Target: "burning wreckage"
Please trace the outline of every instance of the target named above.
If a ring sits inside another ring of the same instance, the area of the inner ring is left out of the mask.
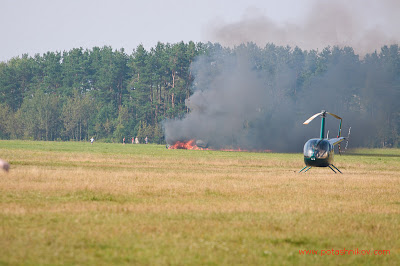
[[[180,149],[197,150],[201,150],[208,149],[208,143],[201,140],[197,140],[191,139],[193,140],[183,141],[176,141],[174,144],[170,145],[167,144],[167,148],[170,149]]]
[[[184,141],[177,141],[173,144],[168,144],[166,145],[167,149],[176,149],[197,150],[211,150],[228,151],[249,152],[271,152],[271,150],[264,150],[252,149],[250,150],[246,149],[242,149],[238,147],[236,148],[215,148],[209,147],[207,142],[200,140],[190,139],[192,140]]]
[[[167,148],[172,149],[241,151],[268,151],[277,145],[272,137],[275,133],[272,129],[277,127],[272,125],[274,117],[269,116],[271,110],[275,110],[274,105],[275,101],[271,91],[266,86],[264,78],[260,77],[259,73],[253,69],[254,64],[246,54],[240,55],[231,55],[223,56],[224,60],[220,61],[220,55],[216,54],[209,57],[201,55],[191,66],[194,75],[193,94],[185,102],[188,112],[182,117],[163,120],[163,126]],[[277,111],[275,113],[282,113]]]

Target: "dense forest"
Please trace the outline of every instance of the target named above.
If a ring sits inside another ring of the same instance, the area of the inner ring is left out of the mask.
[[[323,99],[333,103],[331,112],[349,112],[366,121],[375,121],[368,129],[370,137],[357,145],[372,147],[400,147],[400,53],[398,45],[383,46],[379,51],[359,57],[351,47],[327,47],[321,51],[279,46],[268,44],[264,47],[249,43],[233,48],[226,48],[218,44],[206,43],[183,42],[174,44],[159,43],[148,51],[140,44],[130,55],[123,50],[114,50],[108,46],[89,49],[76,48],[69,51],[37,54],[32,57],[25,54],[0,63],[0,139],[62,140],[86,141],[92,137],[99,141],[121,142],[124,137],[128,139],[137,136],[142,140],[147,136],[152,143],[164,143],[165,139],[162,122],[167,119],[182,118],[191,111],[185,103],[196,90],[203,90],[211,83],[223,61],[231,55],[245,54],[250,59],[252,72],[264,77],[265,87],[276,88],[281,100],[291,104],[296,112],[309,115],[319,111],[314,109],[305,111],[305,98]],[[199,71],[193,67],[198,60],[206,61],[210,71],[203,71],[202,77],[198,79]]]

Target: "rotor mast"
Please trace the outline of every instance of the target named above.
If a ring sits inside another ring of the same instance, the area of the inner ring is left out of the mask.
[[[320,139],[324,139],[325,131],[325,124],[326,112],[324,109],[321,113],[321,126]]]

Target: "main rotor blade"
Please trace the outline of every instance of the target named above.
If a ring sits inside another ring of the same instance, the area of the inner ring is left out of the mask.
[[[334,114],[327,112],[325,113],[329,114],[338,119],[342,119],[342,118]]]
[[[323,114],[323,112],[319,112],[321,113],[318,113],[312,116],[302,124],[306,124],[305,125],[309,123],[313,120],[313,119],[322,114]]]

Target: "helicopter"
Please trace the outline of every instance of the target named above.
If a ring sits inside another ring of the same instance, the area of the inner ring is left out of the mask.
[[[339,154],[341,154],[340,143],[346,139],[348,140],[350,134],[351,126],[349,129],[349,134],[347,138],[341,136],[342,118],[337,115],[328,112],[323,110],[319,113],[315,114],[305,121],[303,124],[307,125],[308,124],[317,117],[320,116],[321,118],[321,125],[320,138],[314,138],[309,140],[305,143],[303,151],[304,153],[304,161],[306,166],[299,171],[300,174],[304,169],[304,173],[311,169],[313,167],[329,167],[333,172],[338,173],[334,170],[336,169],[339,173],[343,173],[333,164],[334,154],[334,145],[338,144]],[[332,139],[324,138],[325,132],[325,121],[327,114],[331,115],[335,118],[340,120],[339,129],[337,137]],[[347,149],[347,143],[346,146]]]

